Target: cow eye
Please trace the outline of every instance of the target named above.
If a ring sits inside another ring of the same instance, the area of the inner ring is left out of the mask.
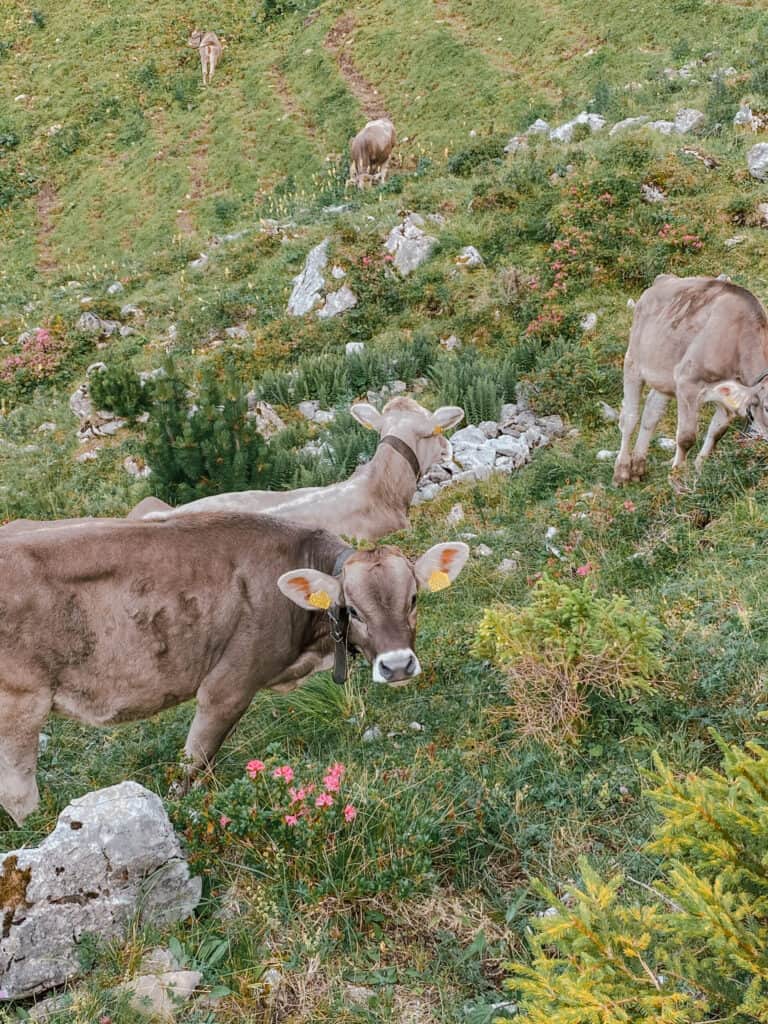
[[[348,606],[348,611],[351,618],[362,622],[362,618],[356,609],[352,606]]]
[[[411,609],[415,608],[417,603],[417,595],[415,592],[413,596],[412,596],[410,605]]]

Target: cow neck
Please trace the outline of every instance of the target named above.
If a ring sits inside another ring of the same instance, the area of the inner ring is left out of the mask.
[[[373,457],[367,465],[367,474],[372,490],[372,497],[377,505],[383,505],[396,511],[399,516],[406,516],[421,475],[421,468],[415,452],[407,442],[393,434],[388,434],[381,439]]]

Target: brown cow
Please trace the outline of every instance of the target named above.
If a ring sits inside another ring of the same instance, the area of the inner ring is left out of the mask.
[[[385,117],[368,122],[352,140],[350,146],[351,161],[350,174],[350,181],[356,184],[358,188],[363,188],[366,180],[372,180],[378,177],[380,183],[385,183],[390,157],[396,142],[396,134],[392,122]]]
[[[221,42],[215,32],[210,31],[203,33],[200,29],[195,29],[190,36],[187,43],[190,47],[198,49],[202,67],[203,86],[209,84],[214,74],[218,62],[221,56],[223,49]]]
[[[322,487],[309,487],[287,492],[259,491],[236,492],[202,498],[172,510],[151,512],[146,519],[158,520],[189,512],[216,511],[262,512],[309,526],[319,527],[359,540],[374,541],[393,532],[409,527],[408,511],[420,477],[434,462],[450,460],[451,448],[442,433],[460,422],[465,414],[459,406],[445,406],[432,413],[410,398],[399,397],[389,401],[380,414],[371,404],[359,403],[351,406],[350,413],[363,425],[380,433],[381,441],[372,459],[358,468],[348,480]],[[128,518],[138,518],[148,499],[131,512]]]
[[[166,523],[119,521],[77,525],[0,537],[0,579],[13,582],[0,593],[0,804],[19,825],[37,805],[39,797],[35,776],[39,733],[50,712],[101,727],[144,718],[197,696],[197,708],[185,746],[189,777],[211,763],[223,741],[261,688],[292,689],[313,673],[331,666],[335,657],[331,629],[345,622],[335,653],[345,666],[347,649],[358,648],[373,667],[373,680],[397,686],[421,671],[414,649],[417,589],[441,590],[455,579],[469,555],[466,544],[438,544],[413,562],[392,546],[359,553],[325,531],[307,529],[260,515],[207,514],[178,518]]]
[[[696,438],[700,407],[708,401],[718,404],[695,464],[697,473],[736,414],[747,418],[758,434],[768,438],[768,314],[757,298],[747,290],[722,279],[703,277],[679,278],[674,275],[660,275],[641,297],[635,308],[629,344],[624,363],[624,393],[620,421],[622,440],[614,471],[614,483],[618,485],[644,477],[650,440],[671,396],[676,398],[678,407],[677,444],[672,472],[680,471]],[[650,387],[633,453],[630,444],[639,417],[640,399],[643,385]]]

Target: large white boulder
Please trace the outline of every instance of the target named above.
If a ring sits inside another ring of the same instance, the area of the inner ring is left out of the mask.
[[[393,255],[393,264],[403,276],[406,276],[428,259],[437,241],[435,237],[427,234],[423,229],[425,221],[419,214],[411,213],[404,219],[402,223],[393,228],[386,240],[385,247],[388,252]]]
[[[288,303],[287,311],[291,316],[302,316],[316,307],[320,303],[325,283],[323,272],[328,260],[328,250],[330,239],[326,238],[309,252],[302,270],[293,280],[293,288]]]
[[[199,903],[202,879],[191,877],[178,840],[159,797],[135,782],[130,781],[88,794],[71,802],[60,815],[55,829],[37,848],[23,848],[0,855],[0,987],[9,999],[26,998],[72,980],[83,973],[78,944],[85,934],[96,936],[101,944],[121,939],[137,919],[145,925],[162,926],[188,917]]]
[[[759,143],[751,147],[747,155],[747,161],[749,172],[752,177],[762,181],[768,179],[768,143]]]

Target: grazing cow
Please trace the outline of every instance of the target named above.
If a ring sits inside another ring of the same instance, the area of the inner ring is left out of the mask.
[[[624,367],[624,393],[620,421],[622,438],[613,476],[616,485],[639,480],[645,475],[647,454],[651,438],[671,396],[677,398],[677,445],[672,472],[680,471],[696,438],[700,405],[714,401],[717,406],[695,464],[697,473],[736,414],[747,418],[760,435],[768,438],[768,315],[760,301],[747,290],[722,279],[703,277],[680,278],[670,274],[658,276],[637,302]],[[638,421],[643,384],[649,388],[635,447],[631,452],[631,438]]]
[[[188,46],[198,49],[201,61],[203,85],[210,84],[223,49],[220,41],[215,32],[204,32],[195,28],[188,40]]]
[[[421,475],[433,464],[450,458],[451,449],[442,432],[459,423],[465,414],[460,407],[445,406],[432,413],[410,398],[398,397],[389,401],[380,414],[372,405],[357,403],[349,411],[363,425],[378,432],[381,439],[373,458],[358,468],[348,480],[322,487],[309,487],[286,492],[262,491],[245,491],[205,497],[174,509],[152,512],[144,517],[151,520],[167,519],[192,512],[215,511],[261,512],[308,526],[318,527],[359,540],[375,541],[388,534],[409,527],[408,511]],[[131,512],[128,518],[139,518],[150,498]]]
[[[413,562],[393,546],[358,552],[331,534],[256,515],[220,514],[192,515],[165,523],[128,521],[98,522],[0,537],[0,578],[13,583],[0,592],[0,804],[19,825],[39,802],[35,776],[39,733],[50,712],[100,727],[145,718],[197,696],[197,708],[185,746],[189,778],[208,765],[259,689],[293,689],[310,675],[335,663],[345,676],[347,652],[358,649],[372,666],[374,681],[400,686],[422,670],[414,651],[417,589],[440,590],[454,581],[469,556],[466,544],[439,543]]]
[[[392,122],[385,118],[380,118],[367,123],[354,138],[350,145],[351,163],[349,180],[362,189],[366,180],[372,180],[377,177],[381,184],[385,181],[391,154],[396,143],[396,134]]]

